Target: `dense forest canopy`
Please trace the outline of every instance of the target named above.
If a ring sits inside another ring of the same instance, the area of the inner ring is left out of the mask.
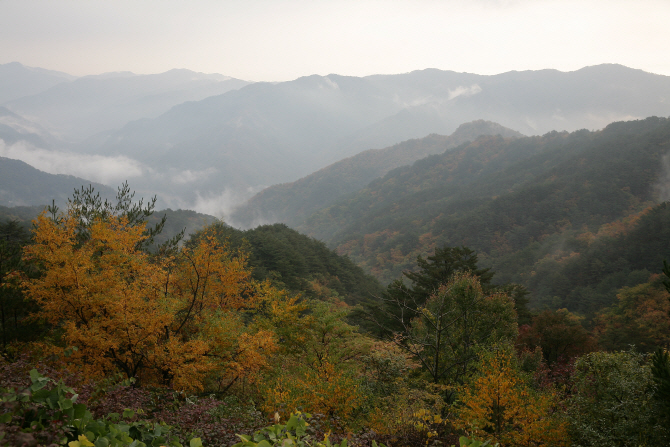
[[[592,317],[597,310],[612,303],[618,288],[646,281],[650,273],[659,271],[669,246],[666,205],[662,203],[661,188],[666,174],[663,161],[670,143],[670,121],[654,117],[645,120],[615,123],[598,132],[550,133],[544,136],[508,140],[498,137],[483,137],[474,142],[393,171],[369,184],[366,188],[313,215],[300,230],[324,240],[341,254],[345,254],[386,283],[393,280],[404,270],[411,270],[418,255],[430,255],[436,247],[465,245],[477,251],[480,261],[497,272],[496,283],[517,282],[529,288],[532,307],[567,308]]]
[[[371,181],[384,175],[392,169],[410,164],[429,155],[438,154],[484,135],[499,135],[510,138],[523,136],[520,133],[489,121],[478,120],[462,124],[449,136],[433,134],[423,138],[408,140],[383,149],[370,149],[332,164],[294,182],[275,185],[265,189],[234,210],[230,218],[235,225],[245,227],[255,226],[256,222],[281,222],[293,227],[301,225],[314,212],[327,207],[340,198],[363,188]]]
[[[300,233],[283,224],[265,225],[250,230],[242,231],[218,222],[206,231],[213,230],[219,240],[227,242],[231,248],[245,249],[249,254],[248,264],[253,270],[253,277],[258,280],[269,279],[293,292],[302,292],[313,298],[338,297],[349,304],[353,305],[380,295],[382,287],[375,278],[365,273],[348,258],[338,255],[323,243]],[[203,233],[196,233],[191,236],[192,241],[200,239]]]

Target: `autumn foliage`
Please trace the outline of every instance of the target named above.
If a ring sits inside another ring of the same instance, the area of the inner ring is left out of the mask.
[[[284,419],[297,410],[307,410],[327,416],[347,419],[361,407],[364,397],[362,386],[362,357],[369,352],[370,340],[358,332],[356,328],[342,320],[348,312],[348,306],[342,302],[313,302],[309,309],[309,315],[302,319],[299,336],[291,340],[285,339],[284,352],[278,362],[282,365],[268,382],[264,393],[266,400],[263,408],[269,412],[278,411]]]
[[[253,424],[264,423],[268,414],[283,421],[299,410],[317,415],[320,429],[359,437],[359,446],[374,438],[395,445],[453,444],[463,434],[465,446],[485,442],[505,446],[564,446],[574,439],[586,446],[602,432],[600,413],[607,410],[605,398],[593,400],[594,392],[629,391],[628,382],[640,385],[629,394],[627,411],[613,415],[605,426],[625,426],[621,420],[639,410],[639,421],[625,429],[656,427],[663,409],[659,383],[667,378],[665,364],[649,369],[649,357],[633,353],[602,357],[588,353],[604,346],[614,349],[633,339],[646,351],[668,341],[668,294],[663,276],[652,276],[647,284],[620,289],[617,302],[596,316],[595,338],[582,324],[582,317],[565,310],[543,311],[518,328],[519,314],[525,309],[523,292],[514,285],[491,286],[489,269],[478,269],[476,254],[466,247],[438,249],[434,257],[417,258],[421,272],[407,273],[411,288],[397,280],[362,311],[347,294],[354,282],[344,274],[340,278],[329,268],[307,270],[308,256],[301,258],[305,266],[289,266],[290,256],[281,255],[264,238],[266,253],[251,253],[245,239],[229,244],[222,222],[201,230],[180,246],[175,243],[158,249],[149,242],[158,230],[147,229],[140,206],[130,205],[125,185],[116,207],[98,203],[89,190],[79,194],[66,213],[39,216],[34,223],[33,241],[24,248],[22,261],[31,273],[13,276],[17,293],[37,311],[31,318],[46,334],[38,342],[22,341],[39,362],[60,377],[76,377],[92,408],[111,408],[101,396],[122,382],[131,394],[141,392],[143,399],[130,405],[141,414],[148,407],[147,418],[179,427],[173,433],[186,440],[198,425],[208,443],[229,445],[234,432],[214,427],[233,413],[249,413]],[[281,271],[266,267],[266,259],[283,262]],[[239,402],[237,408],[225,408],[224,402]],[[186,414],[194,415],[192,425],[183,421]],[[375,329],[379,340],[364,331]],[[128,406],[114,401],[115,409]]]
[[[26,257],[40,265],[44,273],[41,277],[28,280],[24,283],[27,296],[37,302],[41,309],[37,316],[44,319],[61,331],[62,347],[77,347],[65,361],[74,367],[83,369],[88,376],[97,378],[118,370],[142,383],[166,385],[179,389],[202,389],[208,381],[216,381],[215,388],[226,388],[243,376],[253,381],[256,373],[267,366],[267,355],[277,349],[274,332],[244,320],[245,312],[261,312],[266,318],[272,318],[293,301],[285,294],[277,292],[267,285],[252,282],[244,254],[230,252],[212,237],[201,238],[197,244],[164,256],[152,256],[138,248],[145,237],[143,225],[130,225],[126,216],[110,216],[90,222],[86,239],[79,237],[77,217],[71,212],[58,222],[43,215],[38,218],[34,232],[35,243],[26,249]]]
[[[509,446],[560,446],[567,445],[567,425],[558,418],[552,412],[556,397],[552,392],[539,392],[534,390],[526,383],[516,367],[512,350],[504,347],[497,349],[482,359],[480,376],[469,386],[463,387],[460,399],[463,405],[458,414],[455,426],[480,439],[493,439],[504,447]]]
[[[643,351],[650,352],[659,346],[667,346],[670,341],[670,294],[664,285],[665,277],[661,275],[655,274],[650,277],[648,282],[631,287],[622,288],[617,295],[617,300],[611,307],[604,309],[597,315],[595,332],[598,336],[601,347],[608,349],[626,349],[629,345],[634,343],[637,348]]]

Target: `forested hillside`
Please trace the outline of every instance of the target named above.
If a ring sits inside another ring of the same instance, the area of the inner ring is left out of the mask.
[[[549,267],[548,260],[567,265],[568,259],[592,256],[581,252],[596,249],[597,234],[605,235],[619,228],[635,229],[637,225],[653,225],[650,220],[664,221],[662,209],[652,210],[637,220],[636,215],[658,203],[662,198],[665,175],[663,158],[670,149],[670,121],[664,118],[649,118],[645,120],[613,123],[601,131],[553,132],[543,136],[508,140],[498,137],[484,137],[441,155],[435,155],[391,172],[354,195],[312,216],[300,229],[306,233],[323,240],[342,254],[346,254],[384,282],[396,278],[402,270],[411,269],[417,255],[431,254],[435,247],[465,245],[478,251],[481,262],[498,272],[497,282],[516,281],[531,287],[531,305],[550,304],[589,313],[614,300],[613,289],[645,278],[641,272],[636,278],[614,280],[598,298],[590,298],[579,281],[572,282],[573,277]],[[613,263],[632,271],[650,268],[659,272],[659,259],[667,254],[670,243],[660,232],[647,246],[651,251],[643,262],[623,255],[595,262],[605,265]],[[583,287],[597,287],[598,275],[609,270],[605,266],[601,271],[593,270]],[[533,279],[542,267],[552,274]]]
[[[242,249],[249,252],[249,265],[253,271],[253,277],[258,280],[270,279],[275,283],[295,293],[303,293],[306,297],[325,300],[336,298],[353,305],[380,295],[383,289],[379,282],[346,257],[340,256],[321,242],[299,233],[283,224],[266,225],[243,231],[219,223],[213,227],[217,238],[230,244],[231,248]],[[203,234],[193,234],[194,240],[198,240]]]
[[[568,72],[542,70],[483,75],[428,69],[399,74],[366,76],[314,75],[279,83],[261,82],[251,84],[221,75],[179,70],[150,75],[121,72],[78,78],[47,86],[58,77],[49,76],[44,90],[3,103],[0,112],[0,154],[55,172],[66,173],[112,185],[129,179],[143,196],[158,195],[161,208],[188,208],[218,216],[224,214],[243,227],[279,221],[297,226],[312,213],[394,168],[466,141],[455,137],[448,141],[398,143],[432,134],[450,135],[461,125],[476,120],[488,120],[530,136],[555,130],[600,129],[614,120],[669,115],[670,78],[610,63]],[[295,183],[272,187],[233,216],[233,209],[267,187],[287,182]],[[359,152],[382,148],[388,150],[356,156]],[[24,67],[6,81],[31,71]],[[478,133],[470,130],[467,139],[474,138]],[[499,132],[483,130],[484,134]]]
[[[12,207],[0,206],[0,222],[5,223],[12,221],[24,228],[27,229],[31,228],[31,221],[44,210],[46,209],[46,205],[42,206],[20,206]]]
[[[183,232],[185,239],[205,226],[214,224],[218,220],[213,216],[200,213],[190,210],[173,210],[169,208],[157,211],[147,218],[148,225],[155,225],[165,217],[165,223],[162,232],[155,237],[155,244],[159,245],[166,242],[181,232]]]
[[[39,170],[19,160],[0,157],[0,205],[7,206],[35,206],[51,204],[53,199],[58,204],[63,205],[72,194],[75,188],[92,185],[103,198],[114,198],[114,190],[107,186],[76,177],[62,174],[54,175]]]
[[[552,308],[567,308],[579,313],[591,316],[598,310],[611,305],[618,289],[646,283],[652,273],[660,273],[663,262],[670,257],[670,206],[665,202],[608,224],[601,225],[595,232],[569,230],[562,233],[564,239],[561,246],[551,252],[533,256],[533,249],[528,249],[502,258],[496,264],[510,272],[515,264],[520,266],[510,279],[524,283],[542,301],[538,304]]]
[[[295,182],[277,185],[267,188],[253,197],[231,215],[231,220],[236,226],[249,227],[268,222],[282,222],[292,226],[300,225],[313,213],[328,206],[341,197],[365,187],[369,182],[384,175],[392,169],[409,164],[428,155],[441,153],[483,135],[499,135],[505,137],[521,137],[520,133],[492,122],[479,120],[460,125],[453,134],[446,136],[434,134],[418,139],[406,141],[384,149],[371,149],[337,162]]]
[[[254,192],[274,184],[294,181],[342,159],[372,148],[383,148],[413,138],[421,138],[432,133],[449,135],[465,122],[482,119],[495,122],[528,135],[545,133],[554,130],[600,129],[614,120],[670,115],[670,105],[661,99],[670,97],[670,78],[609,63],[569,72],[553,70],[510,72],[489,76],[429,69],[400,74],[357,77],[332,74],[325,76],[312,75],[281,83],[256,83],[217,96],[177,105],[157,118],[134,121],[121,128],[100,133],[80,145],[81,152],[112,157],[125,156],[162,173],[189,172],[186,183],[154,182],[149,185],[160,192],[195,203],[195,190],[203,196],[235,193],[241,201],[249,198],[249,187]]]
[[[209,228],[207,234],[214,233],[221,243],[228,244],[231,249],[244,251],[249,253],[248,264],[256,280],[270,280],[281,287],[309,298],[320,299],[339,299],[353,306],[380,294],[384,289],[377,279],[366,273],[350,259],[337,254],[323,243],[302,234],[282,224],[267,225],[244,231],[233,228],[211,216],[190,210],[177,210],[168,209],[156,211],[145,219],[150,229],[166,218],[161,233],[155,236],[150,250],[155,251],[157,247],[183,232],[183,242],[193,244],[205,236],[203,228]],[[5,225],[12,221],[27,230],[33,229],[33,222],[47,206],[19,207],[0,207],[0,224]]]
[[[178,210],[165,209],[156,212],[147,218],[148,225],[154,225],[160,222],[164,215],[167,218],[162,232],[155,237],[155,244],[158,245],[163,243],[172,238],[183,231],[186,238],[187,236],[198,231],[204,226],[214,224],[217,220],[215,217],[189,210]],[[0,223],[15,222],[20,226],[28,230],[32,228],[32,223],[42,211],[46,210],[47,205],[40,206],[16,206],[12,207],[0,206]]]
[[[564,309],[527,312],[524,288],[516,284],[494,285],[496,274],[467,247],[444,247],[417,261],[403,281],[394,281],[385,289],[353,262],[281,223],[242,232],[219,222],[208,225],[181,244],[171,243],[157,251],[146,241],[160,217],[151,215],[154,203],[136,203],[126,184],[111,205],[96,201],[93,189],[75,191],[67,213],[39,215],[31,234],[14,222],[0,222],[0,390],[11,405],[4,405],[0,428],[9,444],[90,445],[167,445],[216,446],[283,445],[296,439],[307,447],[398,445],[475,445],[488,439],[509,447],[520,444],[559,447],[586,445],[595,438],[604,446],[619,438],[632,447],[647,438],[657,445],[667,445],[670,412],[663,399],[670,388],[670,359],[660,348],[670,340],[670,268],[656,255],[667,248],[669,208],[666,202],[650,209],[626,196],[626,218],[589,229],[589,221],[567,246],[581,243],[582,253],[542,260],[542,281],[529,285],[537,289],[565,285],[566,278],[593,296],[613,286],[617,300],[588,302],[590,309],[576,308],[579,313],[597,312],[586,329],[583,318]],[[526,147],[500,137],[486,137],[455,150],[483,149],[463,165],[472,168],[499,154],[498,167],[512,166],[558,150],[569,142],[582,161],[592,156],[583,144],[603,137],[585,132],[527,139]],[[608,130],[641,153],[648,144],[665,144],[668,120],[651,119]],[[208,216],[168,210],[173,227]],[[522,192],[534,184],[532,179],[504,182]],[[505,419],[497,419],[498,401],[505,402]],[[465,182],[466,175],[453,170],[451,181]],[[579,174],[574,167],[566,171],[570,182]],[[427,160],[435,167],[446,153]],[[615,259],[611,266],[602,264],[606,257]],[[392,173],[377,183],[387,185]],[[572,306],[554,299],[550,304]],[[607,168],[619,173],[616,162]]]

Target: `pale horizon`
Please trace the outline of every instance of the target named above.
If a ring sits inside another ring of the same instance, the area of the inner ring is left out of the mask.
[[[14,63],[18,63],[27,68],[34,69],[44,69],[59,72],[79,78],[89,76],[96,76],[120,74],[131,74],[137,76],[141,76],[161,74],[174,70],[188,70],[207,75],[214,75],[218,74],[225,75],[224,73],[206,72],[200,72],[184,67],[177,67],[160,72],[144,73],[140,73],[124,70],[96,73],[89,73],[82,75],[77,75],[48,67],[37,67],[24,64],[20,61],[13,61],[2,64]],[[604,63],[583,66],[572,70],[561,70],[550,67],[522,70],[510,70],[502,72],[492,73],[477,73],[469,71],[461,71],[457,73],[462,73],[486,76],[493,76],[513,72],[553,70],[565,73],[574,72],[585,68],[602,65],[620,65],[635,70],[641,70],[648,73],[663,76],[670,76],[665,74],[652,72],[635,67],[628,66],[614,62],[602,62]],[[324,77],[332,75],[338,76],[353,77],[382,76],[404,74],[420,71],[429,70],[451,71],[456,72],[456,70],[442,69],[434,67],[428,67],[419,69],[396,73],[371,73],[358,76],[342,73],[328,73],[322,74],[316,73],[312,73],[301,75],[295,78],[278,81],[251,81],[254,82],[268,82],[272,83],[279,82],[288,82],[303,77],[307,77],[315,75]]]
[[[665,22],[670,15],[670,2],[659,0],[624,1],[581,0],[489,0],[341,1],[199,0],[191,2],[167,1],[74,1],[2,0],[0,4],[0,64],[14,62],[80,76],[129,71],[138,74],[153,74],[181,68],[204,73],[216,73],[250,81],[282,82],[304,76],[334,74],[359,77],[377,74],[399,74],[430,68],[487,75],[516,71],[554,69],[564,72],[606,63],[618,64],[656,74],[670,76],[670,61],[667,57],[670,32]]]

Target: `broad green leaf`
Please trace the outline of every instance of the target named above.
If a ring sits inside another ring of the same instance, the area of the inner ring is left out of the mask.
[[[39,390],[32,390],[33,392],[31,398],[32,402],[45,402],[49,397],[51,393],[50,391],[42,389],[37,389]]]
[[[302,420],[298,417],[295,415],[291,415],[286,425],[286,426],[289,430],[293,430],[299,425]]]
[[[73,418],[76,419],[84,419],[86,415],[87,409],[85,404],[76,404],[72,407],[74,407],[74,411]]]
[[[40,390],[41,390],[48,384],[48,380],[39,380],[33,382],[30,388],[33,392]]]
[[[32,369],[29,374],[30,374],[31,381],[34,383],[40,380],[45,378],[35,369]]]

